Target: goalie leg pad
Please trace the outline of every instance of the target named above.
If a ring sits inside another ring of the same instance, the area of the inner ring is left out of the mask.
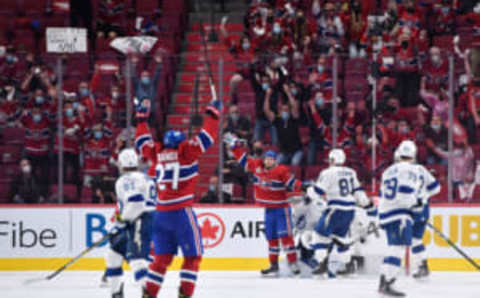
[[[189,297],[193,296],[193,293],[195,288],[199,267],[201,260],[202,256],[197,256],[195,257],[185,257],[180,274],[181,281],[180,288],[181,293]]]

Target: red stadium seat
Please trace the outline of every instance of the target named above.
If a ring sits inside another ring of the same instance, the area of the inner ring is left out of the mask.
[[[311,166],[307,166],[305,170],[304,180],[315,180],[317,179],[319,174],[324,168],[323,166],[315,165],[309,165]]]
[[[25,130],[22,128],[5,128],[1,130],[1,135],[2,133],[3,137],[0,141],[4,144],[17,144],[22,145],[24,142],[25,134]]]
[[[2,204],[11,203],[10,199],[8,196],[11,187],[10,183],[6,182],[0,182],[0,204]]]
[[[6,163],[13,163],[15,164],[19,162],[22,153],[23,147],[18,145],[0,145],[0,162],[5,164]]]

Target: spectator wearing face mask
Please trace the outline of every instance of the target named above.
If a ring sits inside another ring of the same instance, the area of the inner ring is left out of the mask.
[[[32,168],[30,163],[28,159],[22,159],[20,162],[20,168],[21,172],[15,176],[11,184],[10,191],[8,196],[13,203],[25,203],[32,204],[44,202],[44,198],[41,194],[40,188],[37,181],[35,177],[32,173]]]
[[[467,95],[468,97],[468,108],[469,114],[467,118],[467,130],[469,142],[472,144],[477,144],[478,140],[478,135],[477,131],[480,126],[480,79],[475,79],[471,81],[468,87]]]
[[[399,31],[400,36],[405,31],[403,30],[408,30],[411,34],[411,38],[417,38],[420,31],[423,20],[422,15],[423,11],[420,10],[415,0],[406,0],[404,6],[399,7],[398,12],[398,17],[399,15],[398,21]]]
[[[25,140],[24,155],[30,162],[32,168],[32,172],[39,184],[38,186],[43,197],[47,197],[48,193],[49,183],[50,164],[49,155],[51,133],[49,121],[46,114],[42,112],[41,105],[35,105],[31,110],[24,113],[21,119],[21,123],[25,129]]]
[[[96,110],[95,109],[96,105],[95,102],[95,98],[89,87],[89,86],[88,82],[84,81],[83,81],[78,85],[77,102],[80,104],[85,108],[85,120],[89,123],[91,123],[94,119]]]
[[[8,46],[6,50],[6,54],[2,57],[0,57],[0,82],[6,83],[12,80],[19,81],[21,72],[19,68],[19,59],[16,54],[16,50],[12,46]]]
[[[322,10],[319,0],[314,0],[312,4],[312,13],[316,20],[318,36],[317,34],[317,40],[315,41],[321,52],[326,53],[332,52],[333,45],[340,45],[340,39],[345,35],[344,25],[340,17],[335,8],[334,4],[330,2],[326,2]]]
[[[126,107],[125,96],[122,91],[119,85],[112,85],[111,87],[110,94],[112,109],[112,122],[113,122],[119,127],[125,127],[126,125]]]
[[[92,199],[93,203],[107,203],[106,199],[107,187],[108,186],[105,180],[105,176],[108,174],[109,170],[108,166],[110,154],[110,143],[108,138],[104,134],[103,124],[97,124],[92,127],[92,135],[86,142],[84,153],[84,185],[92,189],[93,197]]]
[[[326,57],[322,54],[317,60],[315,67],[311,71],[309,78],[309,89],[317,91],[321,91],[326,102],[330,102],[332,98],[333,90],[333,81],[332,77],[331,70],[327,68]]]
[[[425,82],[424,88],[432,91],[440,89],[441,86],[448,83],[448,64],[446,60],[442,58],[440,49],[437,47],[432,47],[429,52],[430,58],[422,67],[422,78]]]
[[[49,96],[45,95],[44,91],[41,89],[36,89],[33,94],[32,96],[27,103],[25,107],[28,109],[32,109],[34,106],[38,106],[42,111],[48,114],[52,111],[52,101]]]
[[[455,17],[455,11],[451,5],[452,0],[441,0],[440,3],[433,4],[433,18],[432,22],[433,24],[432,29],[434,35],[441,35],[450,34],[454,33]]]
[[[364,58],[366,57],[366,53],[365,48],[361,46],[361,40],[365,33],[367,29],[368,25],[367,17],[363,14],[362,9],[362,5],[360,1],[357,0],[352,2],[350,12],[351,13],[347,14],[343,20],[347,29],[347,36],[350,42],[349,47],[349,54],[350,58],[355,58],[359,57]]]
[[[444,151],[448,150],[448,130],[442,122],[440,116],[433,116],[429,125],[424,127],[424,132],[426,140],[427,152],[427,164],[440,164],[447,165],[448,160],[441,157],[435,152],[435,148],[437,147]]]
[[[420,95],[423,101],[422,104],[432,111],[432,114],[440,117],[444,123],[448,121],[448,110],[449,106],[448,97],[448,93],[446,85],[441,85],[440,88],[434,91],[427,91],[425,88],[425,82],[426,81],[422,80],[420,92]]]
[[[265,100],[264,105],[264,112],[268,119],[276,129],[278,134],[278,143],[279,151],[278,162],[282,164],[289,164],[297,166],[301,164],[303,153],[302,144],[300,138],[299,125],[300,127],[298,104],[290,92],[288,85],[286,84],[282,86],[289,100],[287,104],[281,104],[280,112],[277,116],[271,109],[269,100]]]
[[[19,99],[19,95],[15,90],[14,84],[10,82],[9,84],[4,87],[3,92],[0,93],[0,107],[1,121],[3,125],[10,126],[15,126],[18,119],[21,117],[22,113],[21,105]]]
[[[154,61],[156,62],[156,66],[153,75],[147,70],[143,70],[140,75],[140,78],[138,78],[136,71],[133,71],[133,82],[135,90],[135,97],[140,100],[149,99],[151,103],[151,108],[152,114],[151,118],[154,118],[156,113],[156,99],[158,88],[158,84],[162,71],[162,63],[163,59],[161,55],[157,54],[154,57]],[[137,69],[138,57],[134,57],[132,60],[133,64],[133,70]]]
[[[389,145],[391,148],[393,152],[394,148],[397,148],[400,143],[405,140],[411,140],[415,141],[416,139],[416,135],[415,131],[411,128],[407,120],[403,119],[399,120],[401,121],[396,122],[396,127],[393,127],[393,129],[389,128],[387,129]]]
[[[453,183],[455,188],[458,189],[458,194],[461,200],[466,200],[468,203],[472,200],[475,187],[476,186],[474,178],[475,174],[475,157],[472,148],[468,145],[466,140],[454,139],[454,146],[452,154],[452,168]],[[435,147],[434,151],[443,159],[448,159],[449,155],[449,151]],[[456,191],[454,196],[457,196]]]
[[[326,105],[324,97],[323,92],[317,91],[312,99],[308,103],[308,116],[310,132],[310,138],[308,151],[307,162],[310,166],[316,163],[317,153],[323,150],[325,145],[324,140],[324,132],[326,128],[330,122],[331,114],[331,109]]]
[[[201,203],[218,203],[220,202],[218,184],[218,177],[216,176],[211,176],[209,182],[208,191],[201,197],[200,202]],[[224,203],[230,203],[231,201],[231,194],[227,193],[228,192],[223,191],[223,197]]]
[[[80,149],[86,131],[85,128],[85,120],[80,117],[78,113],[74,111],[72,102],[65,102],[63,110],[64,114],[63,119],[63,141],[64,163],[64,181],[68,183],[74,183],[77,187],[77,198],[79,198],[81,193],[82,180],[80,178]],[[58,133],[57,135],[55,145],[55,154],[54,158],[55,168],[58,168],[58,154],[59,144]],[[70,176],[68,170],[70,168]]]
[[[252,67],[250,81],[255,94],[255,107],[256,111],[255,118],[256,120],[254,130],[254,137],[253,137],[255,141],[262,141],[264,138],[265,130],[269,128],[272,144],[275,145],[278,143],[277,131],[270,121],[267,118],[264,112],[264,102],[268,100],[272,102],[272,106],[276,106],[278,99],[278,91],[275,85],[273,87],[269,76],[263,73],[262,74],[255,72]]]
[[[225,132],[229,132],[233,133],[239,137],[243,139],[249,140],[251,135],[251,124],[249,119],[245,116],[240,113],[237,105],[230,105],[229,112],[226,123]]]
[[[408,30],[404,30],[404,33],[401,34],[398,40],[399,44],[396,51],[395,60],[396,83],[395,87],[396,94],[398,97],[402,106],[410,107],[418,104],[418,95],[420,84],[420,79],[418,69],[418,62],[417,49],[414,43],[414,40]]]

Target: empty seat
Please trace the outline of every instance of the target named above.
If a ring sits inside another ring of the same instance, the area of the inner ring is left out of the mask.
[[[23,144],[24,142],[25,134],[25,130],[22,128],[5,128],[1,130],[1,135],[2,133],[3,137],[0,141],[4,144]]]
[[[18,163],[21,157],[22,153],[22,146],[16,145],[0,145],[0,162],[4,163]]]

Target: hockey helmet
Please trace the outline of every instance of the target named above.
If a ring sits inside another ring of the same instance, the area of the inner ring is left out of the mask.
[[[265,151],[264,158],[273,158],[275,161],[277,158],[277,154],[276,152],[272,150],[268,150],[266,153]]]
[[[398,151],[398,154],[400,158],[406,158],[415,159],[416,157],[417,152],[417,148],[414,142],[410,140],[405,140],[401,142],[396,151]]]
[[[181,142],[182,142],[186,139],[184,133],[180,131],[176,130],[170,130],[165,133],[163,140],[163,143],[164,147],[169,148],[177,148]]]
[[[118,157],[119,166],[121,169],[126,168],[135,168],[139,166],[138,156],[134,149],[130,148],[128,148],[121,151]]]
[[[346,160],[346,156],[343,150],[341,149],[332,149],[329,153],[328,157],[330,162],[333,164],[338,165],[342,165],[344,164]]]

